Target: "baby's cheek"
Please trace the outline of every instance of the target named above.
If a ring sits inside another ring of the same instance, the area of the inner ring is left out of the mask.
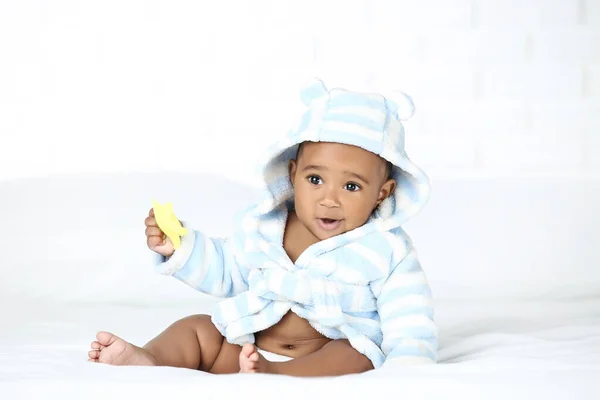
[[[346,229],[344,230],[349,231],[355,229],[365,224],[363,222],[361,217],[359,216],[354,215],[349,218],[346,219]]]
[[[371,215],[371,212],[367,212],[366,213],[364,209],[362,210],[357,210],[353,216],[352,221],[352,229],[358,228],[358,227],[362,226],[367,223],[368,220]]]
[[[303,220],[303,221],[307,218],[309,213],[306,206],[303,202],[299,202],[301,203],[295,205],[296,213],[299,219]]]

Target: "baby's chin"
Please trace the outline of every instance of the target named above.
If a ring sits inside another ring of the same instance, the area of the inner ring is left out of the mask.
[[[315,235],[320,241],[326,240],[340,235],[346,232],[340,232],[338,233],[326,233],[328,234],[319,233]]]

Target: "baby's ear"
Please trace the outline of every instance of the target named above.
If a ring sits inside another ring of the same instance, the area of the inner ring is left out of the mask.
[[[301,98],[303,102],[306,106],[310,106],[311,102],[316,99],[321,98],[329,94],[329,92],[322,80],[314,78],[307,83],[301,91]]]
[[[382,186],[377,203],[378,203],[378,205],[391,195],[393,194],[396,188],[396,181],[393,179],[388,179]]]
[[[289,162],[288,167],[289,175],[292,186],[294,186],[295,175],[297,170],[297,165],[296,160],[292,159]]]

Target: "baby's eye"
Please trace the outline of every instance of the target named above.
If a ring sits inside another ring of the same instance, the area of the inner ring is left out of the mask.
[[[345,185],[345,189],[350,191],[353,192],[360,190],[360,186],[358,184],[352,183],[348,183]]]
[[[322,179],[318,176],[314,175],[312,175],[308,177],[308,179],[311,184],[318,185],[322,183]]]

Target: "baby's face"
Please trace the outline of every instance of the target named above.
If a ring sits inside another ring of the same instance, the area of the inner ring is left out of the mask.
[[[355,146],[335,143],[317,142],[305,142],[297,160],[290,161],[290,177],[294,186],[296,214],[305,227],[321,241],[354,229],[366,223],[372,212],[395,188],[395,182],[386,176],[386,162],[375,154]]]

